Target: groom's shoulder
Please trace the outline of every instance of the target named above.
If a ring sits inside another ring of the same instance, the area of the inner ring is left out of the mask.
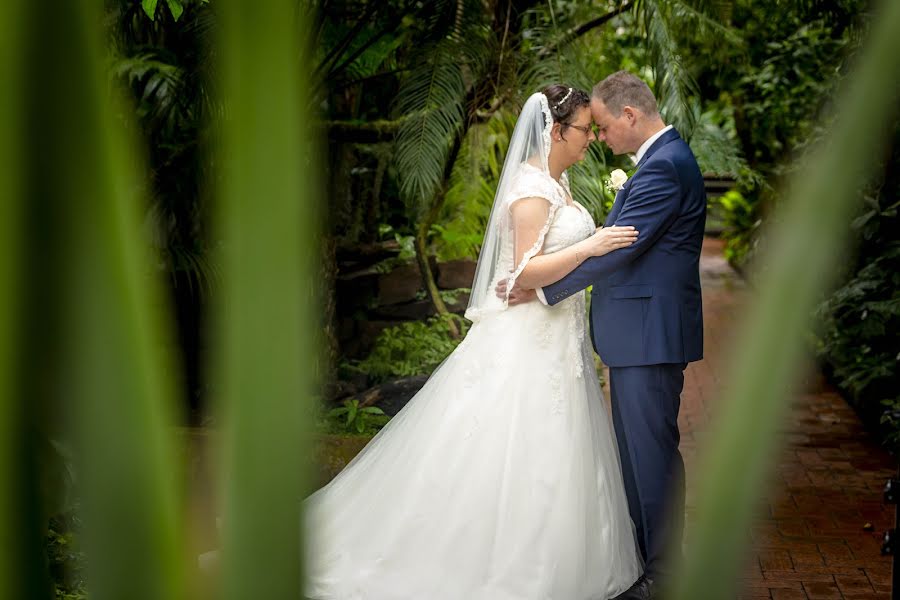
[[[665,145],[651,158],[655,158],[666,161],[674,165],[677,170],[681,171],[686,169],[699,171],[699,167],[695,156],[688,143],[679,136]]]
[[[693,153],[688,144],[680,135],[673,131],[672,137],[657,150],[651,158],[656,157],[671,160],[681,157],[682,158],[688,156],[693,157]]]
[[[657,168],[670,169],[674,168],[677,172],[687,168],[697,167],[697,163],[695,157],[688,144],[679,137],[670,141],[655,151],[647,160],[647,164],[656,164]]]
[[[649,174],[668,173],[676,179],[681,186],[693,188],[702,184],[702,174],[695,157],[688,144],[679,136],[664,145],[648,158],[647,163],[652,167],[643,169]]]

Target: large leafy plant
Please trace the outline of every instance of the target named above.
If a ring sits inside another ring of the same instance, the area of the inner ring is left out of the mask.
[[[358,399],[353,398],[344,401],[342,406],[330,410],[326,416],[330,419],[339,423],[340,429],[345,432],[359,434],[374,433],[388,422],[389,418],[382,409],[375,406],[361,406]]]
[[[451,314],[447,316],[437,316],[423,322],[408,322],[384,330],[377,338],[373,349],[367,358],[356,364],[347,367],[367,374],[376,382],[384,381],[391,378],[430,374],[457,346],[461,340],[451,334],[451,324],[464,335],[468,326],[466,321],[457,315]]]

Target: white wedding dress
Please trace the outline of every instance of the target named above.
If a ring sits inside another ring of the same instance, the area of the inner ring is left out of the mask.
[[[597,378],[586,329],[584,291],[551,308],[536,301],[486,313],[474,323],[466,337],[409,403],[332,482],[306,500],[307,596],[316,599],[369,600],[606,600],[626,590],[642,573],[625,496],[615,439]],[[535,251],[554,252],[591,235],[596,226],[583,206],[566,203],[567,191],[539,169],[524,164],[504,204],[526,196],[540,196],[551,202],[551,214]],[[499,264],[511,264],[512,244],[500,248]]]

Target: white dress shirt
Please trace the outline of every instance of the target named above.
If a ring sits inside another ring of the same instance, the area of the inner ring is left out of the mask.
[[[653,143],[666,132],[672,129],[673,125],[668,125],[647,139],[639,148],[633,157],[633,161],[636,165],[641,159]]]
[[[634,164],[639,163],[641,159],[654,142],[666,132],[673,128],[672,124],[667,126],[660,130],[644,141],[632,158]],[[538,300],[545,305],[548,304],[542,288],[536,288],[535,290]]]

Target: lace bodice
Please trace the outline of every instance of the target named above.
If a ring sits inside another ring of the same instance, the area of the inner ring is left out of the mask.
[[[556,212],[545,235],[543,250],[544,254],[556,252],[588,237],[594,233],[595,225],[592,217],[579,203],[560,207]]]
[[[551,203],[549,219],[539,239],[529,257],[540,251],[544,254],[556,252],[588,237],[595,231],[595,223],[586,209],[576,202],[569,204],[570,192],[567,175],[563,173],[560,184],[540,170],[527,165],[508,195],[507,207],[520,198],[537,197],[545,198]],[[511,238],[503,251],[502,261],[513,267],[513,246]]]
[[[490,283],[482,293],[478,308],[470,307],[465,316],[474,322],[487,314],[507,309],[506,303],[493,292],[501,279],[513,284],[529,260],[540,252],[547,254],[558,251],[590,236],[595,230],[594,221],[585,208],[576,202],[570,201],[571,195],[566,174],[557,182],[545,172],[525,162],[517,175],[499,208],[509,214],[513,204],[520,199],[534,197],[546,199],[549,203],[548,217],[534,244],[519,261],[515,261],[514,250],[515,234],[511,220],[507,218],[500,219],[497,253]],[[572,298],[584,295],[575,293]]]

